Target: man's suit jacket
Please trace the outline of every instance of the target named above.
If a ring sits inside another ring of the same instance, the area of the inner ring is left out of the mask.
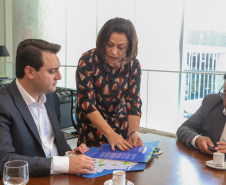
[[[202,104],[198,110],[178,128],[177,132],[177,136],[180,141],[188,147],[191,148],[195,148],[191,145],[191,141],[196,135],[200,135],[209,137],[212,141],[215,146],[216,146],[216,142],[218,142],[219,141],[226,122],[226,117],[223,113],[224,105],[223,106],[223,101],[220,97],[219,94],[211,94],[205,96],[202,102]]]
[[[41,141],[36,125],[30,112],[23,98],[18,89],[15,80],[7,86],[0,89],[0,176],[2,175],[4,163],[11,160],[26,160],[29,164],[29,168],[30,176],[44,176],[50,174],[51,158],[46,158],[42,146]],[[47,100],[45,104],[50,121],[52,125],[53,130],[55,134],[55,143],[57,147],[59,155],[62,156],[66,153],[64,152],[71,150],[70,146],[68,145],[60,128],[60,106],[59,101],[55,93],[51,93],[46,95]]]

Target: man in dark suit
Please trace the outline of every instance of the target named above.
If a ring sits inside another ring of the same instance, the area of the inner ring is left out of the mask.
[[[0,89],[0,176],[2,176],[4,163],[11,160],[23,160],[28,161],[30,176],[43,176],[60,173],[80,174],[85,173],[93,173],[94,169],[94,164],[91,158],[84,155],[78,155],[71,157],[63,157],[66,151],[71,151],[71,149],[67,143],[60,129],[60,108],[59,101],[55,93],[57,81],[61,79],[61,75],[59,71],[60,62],[56,54],[60,49],[59,45],[36,39],[28,39],[20,43],[17,49],[16,64],[16,79],[6,87]],[[83,144],[72,151],[77,151],[85,152],[89,149]]]
[[[199,109],[177,129],[177,136],[179,140],[189,148],[198,148],[201,152],[209,154],[213,154],[214,153],[207,148],[209,147],[213,147],[219,152],[226,153],[226,73],[224,76],[224,84],[222,88],[218,94],[210,94],[205,96]]]

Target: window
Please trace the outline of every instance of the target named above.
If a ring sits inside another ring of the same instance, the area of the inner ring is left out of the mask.
[[[143,101],[141,126],[162,131],[174,133],[181,124],[197,110],[200,105],[203,98],[206,94],[218,92],[223,83],[223,75],[226,68],[226,24],[223,23],[226,18],[226,12],[224,8],[226,4],[225,0],[152,0],[117,0],[113,1],[107,0],[84,0],[80,1],[70,0],[61,1],[51,0],[40,1],[36,4],[26,1],[27,6],[21,5],[21,1],[13,1],[14,37],[19,41],[27,37],[42,38],[52,42],[59,43],[62,47],[59,57],[62,65],[61,69],[62,79],[58,85],[75,88],[75,76],[76,66],[82,53],[95,47],[96,38],[99,30],[108,19],[116,17],[123,17],[132,21],[137,31],[139,41],[138,50],[139,48],[138,57],[142,67],[141,97]],[[21,14],[26,15],[22,21],[19,18]]]
[[[225,71],[225,65],[223,61],[224,52],[226,52],[226,26],[222,22],[226,17],[226,12],[222,9],[226,4],[226,2],[222,0],[213,1],[209,0],[205,1],[201,0],[196,1],[192,0],[187,0],[185,5],[184,22],[184,36],[183,65],[183,70],[185,73],[184,81],[185,85],[181,92],[184,96],[181,102],[184,112],[184,118],[190,117],[196,110],[200,104],[202,99],[205,95],[213,93],[217,93],[223,84],[223,76],[221,75],[222,71]]]

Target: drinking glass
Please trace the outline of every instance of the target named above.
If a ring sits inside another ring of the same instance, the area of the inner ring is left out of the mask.
[[[12,160],[14,161],[9,161],[4,164],[3,179],[3,181],[4,185],[25,185],[27,184],[29,180],[29,176],[28,163],[27,161],[19,160]]]

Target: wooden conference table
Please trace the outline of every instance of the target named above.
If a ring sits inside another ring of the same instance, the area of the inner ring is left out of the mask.
[[[164,152],[157,157],[149,161],[146,167],[143,171],[139,171],[127,172],[126,175],[127,180],[132,181],[136,185],[188,185],[192,184],[196,185],[207,184],[215,185],[222,184],[226,183],[226,171],[222,171],[209,168],[205,165],[205,161],[212,160],[212,156],[205,155],[196,150],[191,150],[187,148],[181,143],[176,139],[157,135],[153,134],[140,134],[144,142],[159,141],[158,147]],[[68,175],[53,175],[49,177],[31,177],[29,180],[28,185],[75,185],[103,185],[105,181],[111,179],[112,175],[108,175],[96,178],[91,179],[80,176],[74,175]],[[2,185],[2,180],[0,183]]]

